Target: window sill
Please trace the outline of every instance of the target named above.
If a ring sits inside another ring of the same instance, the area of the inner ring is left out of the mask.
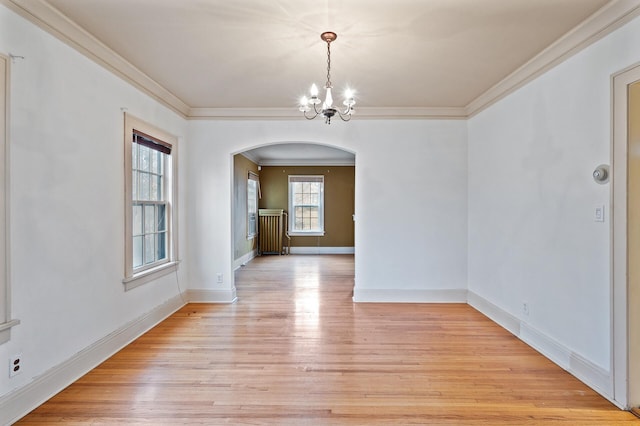
[[[173,261],[161,265],[151,269],[146,270],[136,274],[132,277],[126,278],[122,280],[126,291],[130,290],[169,274],[173,273],[177,271],[179,262]]]
[[[12,320],[10,320],[7,322],[0,324],[0,344],[2,344],[10,340],[10,332],[12,327],[17,325],[20,324],[20,321],[16,319]]]
[[[324,236],[326,232],[322,231],[304,232],[295,231],[297,232],[289,232],[288,235],[293,237],[310,236]]]

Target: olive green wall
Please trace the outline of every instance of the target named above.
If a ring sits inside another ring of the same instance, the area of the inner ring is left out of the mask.
[[[259,202],[259,208],[274,208],[288,210],[288,175],[324,175],[324,215],[325,235],[320,237],[291,237],[291,247],[354,247],[354,221],[353,223],[355,188],[355,166],[263,166],[260,174],[262,194],[262,198]]]
[[[241,155],[234,155],[234,216],[233,220],[234,226],[234,259],[236,260],[249,253],[257,249],[258,238],[247,239],[247,183],[249,170],[258,174],[258,165]]]

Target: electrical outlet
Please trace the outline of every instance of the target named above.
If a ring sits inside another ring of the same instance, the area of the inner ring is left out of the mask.
[[[9,377],[13,377],[18,374],[22,373],[22,354],[17,354],[19,355],[15,355],[10,358],[9,373]]]
[[[523,302],[522,307],[523,313],[524,315],[529,316],[530,311],[529,308],[529,303],[527,302]]]
[[[217,273],[217,283],[223,283],[223,274],[221,273]]]

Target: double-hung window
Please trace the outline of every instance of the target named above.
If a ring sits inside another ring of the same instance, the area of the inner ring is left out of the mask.
[[[126,152],[125,161],[127,172],[126,250],[125,286],[131,288],[173,271],[175,267],[175,236],[176,230],[174,225],[175,205],[175,138],[126,114]]]
[[[168,233],[167,218],[169,211],[169,204],[166,194],[166,171],[171,152],[171,146],[160,141],[152,139],[146,134],[134,130],[132,148],[132,179],[133,249],[133,271],[146,269],[168,261],[167,239]]]
[[[310,175],[289,175],[289,213],[291,218],[289,227],[290,235],[296,235],[319,236],[324,235],[324,176]]]
[[[257,225],[258,208],[259,188],[259,179],[258,175],[249,171],[247,183],[247,238],[250,239],[254,238],[258,234]]]

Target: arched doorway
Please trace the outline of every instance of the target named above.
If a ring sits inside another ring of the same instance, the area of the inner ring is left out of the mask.
[[[290,222],[289,230],[293,232],[296,223],[290,203],[288,189],[291,176],[312,176],[322,180],[324,191],[323,195],[326,199],[322,207],[324,213],[322,217],[324,226],[321,232],[307,232],[291,233],[290,252],[296,254],[346,254],[355,253],[355,226],[354,222],[355,210],[355,154],[342,148],[312,142],[278,142],[253,148],[233,154],[233,198],[232,202],[234,270],[249,261],[258,254],[259,249],[255,235],[251,232],[253,228],[252,207],[267,209],[282,209],[289,212]],[[252,179],[259,181],[257,194],[251,191]],[[252,203],[251,196],[258,196],[256,203]]]

